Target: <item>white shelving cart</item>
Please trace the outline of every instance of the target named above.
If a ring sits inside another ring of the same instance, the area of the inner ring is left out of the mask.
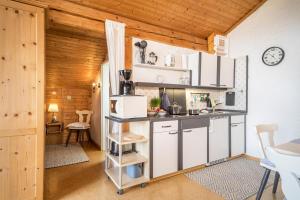
[[[140,184],[143,188],[150,179],[150,166],[149,162],[150,152],[149,138],[150,132],[150,124],[148,118],[126,119],[117,118],[109,116],[104,119],[106,124],[105,137],[106,141],[105,142],[106,151],[105,158],[105,171],[109,179],[116,185],[118,194],[123,195],[124,189],[135,186]],[[142,167],[142,176],[135,178],[129,176],[126,171],[126,167],[131,165],[135,165],[139,163]],[[123,145],[131,145],[132,143],[134,147],[133,151],[129,153],[123,153]],[[112,142],[118,145],[118,155],[113,155],[110,151]],[[117,127],[118,132],[113,132],[112,123],[115,123]],[[123,129],[123,124],[128,123],[128,131],[124,132]]]

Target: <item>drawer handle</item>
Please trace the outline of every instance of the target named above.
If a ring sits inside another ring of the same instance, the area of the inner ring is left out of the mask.
[[[162,128],[170,128],[171,126],[172,125],[168,125],[166,126],[162,126]]]
[[[187,133],[192,132],[192,130],[184,130],[183,132]]]
[[[179,133],[177,131],[175,132],[169,132],[169,134],[173,135]]]
[[[222,84],[219,86],[228,86],[223,84]]]
[[[233,125],[230,126],[232,127],[237,127],[238,125],[237,124],[233,124]]]
[[[211,84],[209,85],[215,86],[218,84]]]

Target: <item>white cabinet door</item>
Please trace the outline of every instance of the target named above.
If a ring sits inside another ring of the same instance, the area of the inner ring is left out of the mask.
[[[183,169],[185,169],[193,167],[207,163],[207,127],[203,127],[201,128],[187,129],[183,130]]]
[[[220,57],[220,87],[233,88],[234,86],[234,59],[233,59],[226,57]]]
[[[171,173],[176,172],[178,169],[178,133],[173,131],[169,131],[171,132],[154,132],[153,135],[153,178]]]
[[[201,55],[201,64],[200,68],[201,72],[200,77],[200,84],[201,86],[205,86],[216,87],[217,85],[217,56],[209,54],[202,52]]]
[[[228,117],[223,117],[225,118],[221,118],[211,119],[210,125],[209,138],[209,162],[215,161],[220,159],[227,158],[229,155],[229,143],[228,122]]]
[[[244,153],[245,146],[245,142],[244,137],[245,137],[244,132],[244,124],[242,123],[238,124],[231,124],[231,156],[235,156],[240,155]]]
[[[199,69],[200,71],[199,66],[200,62],[199,57],[199,53],[194,53],[196,54],[192,54],[188,55],[188,67],[192,72],[192,86],[198,86],[199,84]]]

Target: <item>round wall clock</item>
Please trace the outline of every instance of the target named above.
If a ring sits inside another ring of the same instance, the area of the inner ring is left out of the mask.
[[[263,52],[262,59],[263,63],[269,66],[273,66],[277,65],[282,62],[283,59],[285,54],[283,49],[279,47],[271,47],[267,49]]]

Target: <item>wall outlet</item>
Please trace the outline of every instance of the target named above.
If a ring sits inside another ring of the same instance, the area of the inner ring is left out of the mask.
[[[67,96],[67,100],[72,100],[72,97],[71,96]]]

